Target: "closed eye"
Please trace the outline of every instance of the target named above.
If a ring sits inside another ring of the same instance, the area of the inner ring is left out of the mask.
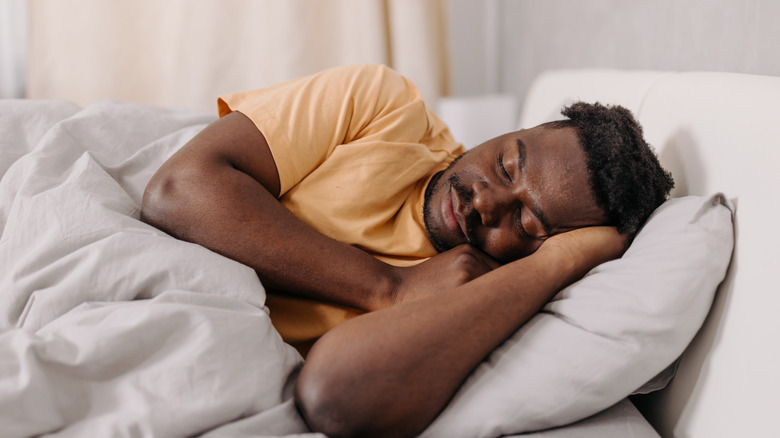
[[[500,153],[497,158],[497,165],[499,169],[499,171],[502,175],[507,181],[511,182],[511,178],[503,164],[503,158],[504,154]]]

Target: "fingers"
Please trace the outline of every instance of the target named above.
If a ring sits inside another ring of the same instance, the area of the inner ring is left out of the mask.
[[[468,248],[457,248],[452,250],[453,252],[452,259],[449,264],[445,269],[455,276],[457,286],[466,283],[494,269],[494,261],[487,256],[477,251],[472,250]]]
[[[483,273],[497,268],[501,266],[502,264],[486,253],[471,245],[467,244],[463,244],[453,249],[462,252],[462,255],[472,257],[474,261],[479,263],[482,266],[488,270]]]
[[[474,247],[464,244],[430,258],[426,261],[417,265],[400,269],[400,275],[401,281],[394,295],[396,302],[408,301],[424,296],[442,294],[477,278],[499,267],[501,264],[488,255]]]

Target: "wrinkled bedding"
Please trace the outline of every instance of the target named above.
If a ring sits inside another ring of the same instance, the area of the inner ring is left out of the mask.
[[[212,114],[182,109],[157,107],[107,100],[82,108],[66,101],[0,100],[0,361],[0,438],[41,436],[54,437],[291,437],[326,438],[308,430],[293,404],[293,385],[304,360],[293,347],[286,345],[271,324],[265,304],[265,291],[252,269],[191,243],[180,241],[138,220],[145,184],[166,159],[215,118]],[[506,378],[495,356],[479,368],[450,406],[424,434],[428,436],[454,436],[496,436],[484,413],[518,412],[523,406],[489,390],[494,385],[513,390],[496,377]],[[521,436],[555,438],[589,436],[646,438],[658,436],[626,399],[606,411],[569,426]],[[539,402],[539,394],[529,393],[526,398]],[[536,354],[525,346],[518,347],[527,354]],[[507,421],[508,431],[519,429]]]
[[[292,404],[292,384],[303,360],[293,348],[284,344],[268,318],[264,290],[253,270],[196,245],[180,241],[139,221],[141,198],[147,181],[163,161],[214,118],[211,114],[104,100],[83,109],[64,101],[0,100],[0,373],[0,437],[19,437],[46,434],[53,437],[116,436],[286,436],[300,434],[311,437]]]

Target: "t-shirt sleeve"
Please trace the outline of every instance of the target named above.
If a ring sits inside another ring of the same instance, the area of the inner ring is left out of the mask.
[[[428,113],[415,86],[403,77],[385,66],[365,64],[333,68],[313,75],[289,81],[267,88],[225,95],[218,99],[219,116],[238,110],[251,119],[267,140],[279,172],[282,195],[322,164],[339,145],[359,141],[380,133],[393,136],[396,141],[417,141],[429,127]]]

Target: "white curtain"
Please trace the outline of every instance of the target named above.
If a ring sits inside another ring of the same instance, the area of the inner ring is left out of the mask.
[[[0,0],[0,98],[19,98],[24,97],[25,87],[26,45],[26,5],[25,0]]]
[[[433,101],[448,91],[445,0],[125,0],[108,2],[103,0],[29,0],[30,30],[28,73],[28,98],[63,98],[85,105],[103,97],[162,105],[181,106],[213,110],[216,96],[223,93],[261,87],[338,65],[363,62],[387,64],[411,78],[420,88],[426,99]]]

